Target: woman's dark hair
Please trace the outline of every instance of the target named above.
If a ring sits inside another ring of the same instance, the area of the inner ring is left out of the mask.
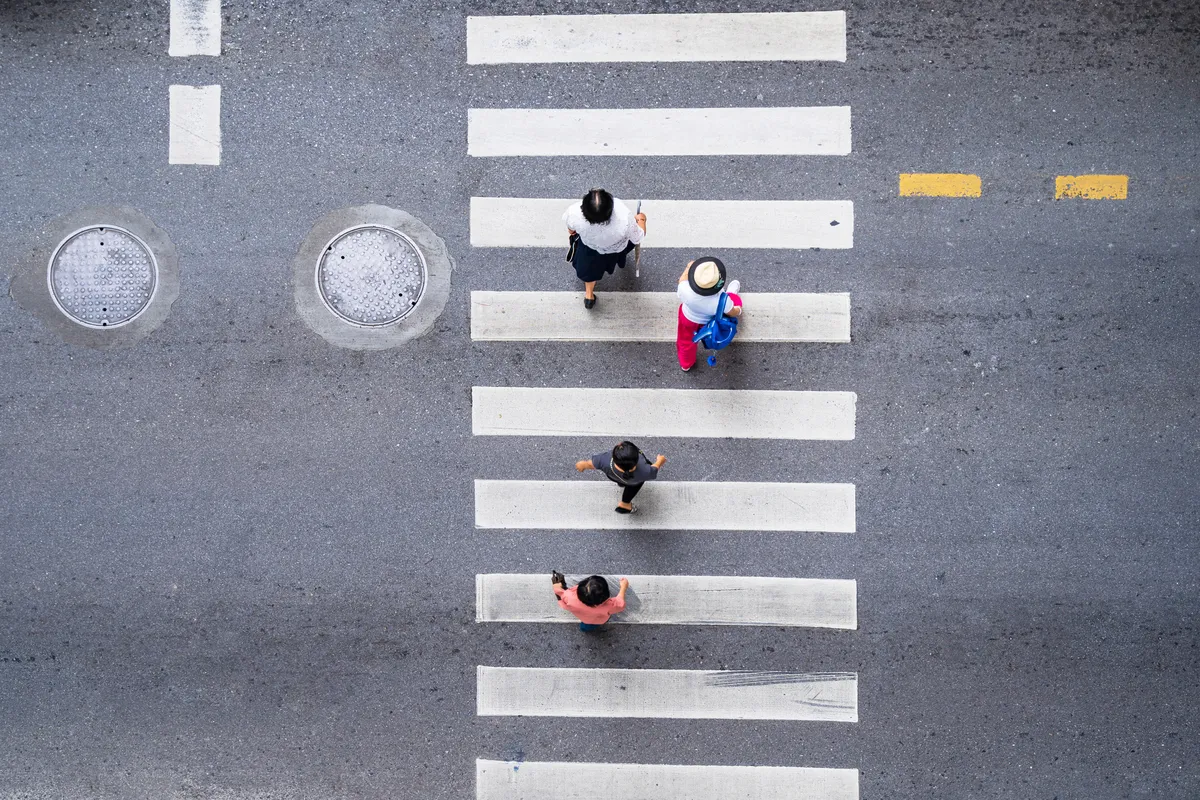
[[[638,464],[640,451],[638,447],[632,443],[627,441],[623,441],[614,447],[612,454],[612,458],[615,465],[623,470],[628,471],[635,468]]]
[[[610,598],[610,591],[608,583],[604,577],[597,575],[593,575],[580,582],[577,586],[577,596],[585,605],[593,607],[598,606]]]
[[[583,215],[588,222],[595,224],[601,224],[607,222],[612,216],[614,204],[613,195],[602,189],[592,189],[583,197],[581,207]]]

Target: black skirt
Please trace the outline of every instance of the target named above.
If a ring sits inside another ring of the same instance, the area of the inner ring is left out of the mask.
[[[571,262],[575,269],[578,279],[586,283],[600,280],[604,274],[612,274],[617,267],[625,268],[626,264],[626,255],[635,248],[635,243],[629,242],[623,251],[615,253],[600,253],[585,245],[579,238],[577,233],[572,238],[573,257]]]

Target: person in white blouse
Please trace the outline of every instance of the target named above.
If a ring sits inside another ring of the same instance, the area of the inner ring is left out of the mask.
[[[691,370],[697,359],[697,345],[694,340],[695,334],[718,314],[740,317],[743,311],[739,280],[726,282],[727,275],[725,266],[721,260],[713,256],[705,256],[689,262],[677,283],[677,296],[680,302],[677,318],[677,356],[681,369],[686,372]],[[725,295],[724,308],[717,309],[723,291]]]
[[[580,202],[569,205],[562,218],[569,232],[570,248],[568,257],[575,269],[577,276],[585,285],[584,308],[591,309],[596,305],[595,284],[605,273],[612,274],[617,266],[624,268],[627,254],[642,242],[646,229],[646,214],[633,214],[625,204],[603,189],[591,189]]]

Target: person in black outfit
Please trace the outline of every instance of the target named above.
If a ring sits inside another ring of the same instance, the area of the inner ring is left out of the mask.
[[[589,459],[581,460],[576,463],[576,471],[583,472],[593,469],[601,471],[612,481],[623,487],[622,499],[615,509],[617,513],[629,514],[633,512],[632,501],[646,481],[656,479],[660,468],[666,463],[666,456],[659,454],[652,463],[637,446],[627,441],[622,441],[614,447],[611,453],[600,453]]]

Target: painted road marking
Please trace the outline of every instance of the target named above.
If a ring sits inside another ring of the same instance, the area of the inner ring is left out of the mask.
[[[856,673],[818,673],[808,674],[748,671],[560,668],[519,668],[477,666],[477,715],[484,716],[631,717],[644,718],[793,720],[858,722]]]
[[[472,426],[474,435],[721,438],[820,440],[853,440],[855,432],[856,393],[840,391],[720,390],[653,388],[590,388],[494,387],[476,386],[472,388]],[[605,407],[616,410],[613,414],[596,413]]]
[[[625,610],[611,619],[612,623],[676,625],[737,625],[806,627],[853,630],[857,627],[855,580],[722,576],[626,575],[629,581]],[[476,622],[573,623],[579,620],[559,607],[550,587],[547,573],[530,574],[480,574],[476,576]],[[584,575],[568,576],[570,586],[578,582]],[[620,576],[610,577],[614,596]]]
[[[1126,200],[1128,190],[1128,175],[1105,175],[1094,174],[1094,175],[1056,176],[1055,199],[1063,199]]]
[[[219,165],[221,153],[220,110],[221,87],[217,85],[200,86],[170,85],[169,90],[170,125],[169,130],[169,164],[182,164]]]
[[[622,529],[855,532],[855,489],[854,484],[653,481],[646,483],[635,501],[636,514],[619,514],[613,511],[620,496],[619,487],[605,480],[581,476],[577,481],[475,480],[475,523],[477,528],[565,529]]]
[[[643,200],[643,210],[648,216],[646,246],[657,248],[722,248],[801,249],[812,248],[847,249],[853,247],[854,209],[852,201],[737,201],[715,200]],[[476,247],[539,247],[567,249],[567,234],[562,219],[563,212],[575,199],[472,197],[470,204],[470,224],[471,244]]]
[[[478,108],[468,109],[468,154],[477,157],[518,156],[688,156],[721,155],[845,155],[851,152],[851,115],[850,106],[803,107],[587,109]]]
[[[620,341],[667,342],[675,341],[679,300],[674,292],[605,292],[601,303],[586,314],[580,312],[583,292],[471,292],[471,338],[477,341]],[[848,293],[742,293],[746,312],[740,320],[736,342],[822,342],[841,343],[850,342],[850,298]]]
[[[585,787],[588,796],[634,800],[859,800],[859,775],[857,769],[840,769],[760,766],[686,765],[476,760],[476,800],[541,800],[565,797],[564,787]]]
[[[981,197],[981,180],[978,175],[953,173],[905,173],[899,175],[899,196],[908,196],[976,198]]]
[[[169,56],[180,57],[199,55],[219,56],[221,52],[221,0],[170,0],[170,21]]]
[[[468,64],[603,62],[669,62],[846,60],[845,11],[814,12],[545,15],[525,16],[470,16],[467,20],[467,60]]]

